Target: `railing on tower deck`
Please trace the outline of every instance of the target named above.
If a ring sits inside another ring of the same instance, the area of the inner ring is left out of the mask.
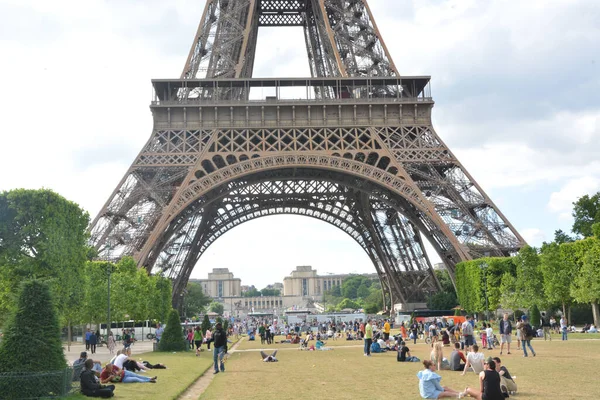
[[[224,104],[297,103],[325,103],[387,102],[432,102],[430,76],[415,76],[417,77],[353,78],[257,78],[176,80],[162,79],[152,80],[153,88],[152,106],[159,106]]]

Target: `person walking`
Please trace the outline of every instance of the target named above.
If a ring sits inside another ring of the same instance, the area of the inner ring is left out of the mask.
[[[90,351],[90,338],[92,334],[90,329],[88,328],[85,334],[85,338],[86,350]]]
[[[95,354],[96,351],[97,341],[98,338],[95,333],[91,332],[90,336],[89,337],[89,345],[91,353],[91,354]]]
[[[370,357],[371,355],[371,350],[370,352],[372,342],[373,334],[373,328],[371,324],[370,318],[364,328],[365,329],[364,334],[364,355]]]
[[[207,348],[210,352],[210,344],[212,340],[212,333],[210,329],[210,328],[206,330],[204,339],[207,344]]]
[[[116,344],[112,331],[111,331],[108,337],[107,342],[107,347],[111,355],[112,353],[113,355]]]
[[[511,354],[510,351],[510,347],[512,339],[512,326],[511,322],[508,317],[508,313],[505,313],[502,319],[499,324],[499,331],[501,336],[500,355],[504,354],[503,353],[504,345],[507,344],[507,354]]]
[[[522,344],[521,345],[524,353],[524,357],[528,357],[527,348],[528,347],[535,358],[536,354],[531,345],[531,340],[534,336],[534,331],[527,319],[527,316],[523,315],[522,318],[522,322],[520,327]]]
[[[212,337],[214,342],[213,354],[214,370],[214,374],[225,371],[224,365],[223,358],[226,352],[227,338],[226,333],[222,327],[222,323],[218,322],[214,333]]]
[[[413,319],[413,321],[410,327],[411,332],[413,337],[413,344],[416,344],[418,336],[418,333],[419,327],[417,322],[416,319]]]
[[[196,326],[194,331],[194,335],[193,338],[196,349],[196,356],[198,356],[202,350],[201,349],[203,338],[202,332],[200,326]]]
[[[542,312],[540,316],[540,326],[542,327],[543,331],[544,338],[545,342],[548,338],[551,342],[552,340],[550,328],[550,323],[547,317],[545,312]]]

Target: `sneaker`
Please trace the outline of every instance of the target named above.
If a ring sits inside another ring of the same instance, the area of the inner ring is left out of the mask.
[[[213,374],[217,374],[220,372],[218,371],[214,371]]]
[[[464,398],[466,394],[467,393],[461,392],[459,392],[458,397],[460,399]]]
[[[533,357],[536,357],[536,353],[534,351],[533,353]]]
[[[502,355],[503,354],[501,350],[500,355]],[[508,354],[510,354],[509,352]]]
[[[511,352],[507,352],[507,354],[511,354]]]

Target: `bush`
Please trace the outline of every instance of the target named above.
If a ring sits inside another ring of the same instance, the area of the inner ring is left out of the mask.
[[[62,347],[58,320],[48,286],[44,283],[33,279],[22,284],[18,295],[16,311],[9,318],[4,330],[4,337],[0,344],[0,373],[47,373],[51,377],[44,380],[44,385],[16,385],[12,384],[4,385],[9,381],[4,379],[0,392],[3,398],[43,397],[63,393],[70,388],[70,379],[67,387],[62,375],[67,366]]]
[[[211,324],[208,315],[205,314],[203,320],[201,324],[201,328],[203,335],[207,333],[205,332],[210,329],[211,329]]]
[[[168,316],[167,325],[164,331],[158,346],[158,351],[187,351],[188,346],[183,336],[183,331],[180,322],[179,315],[176,310],[171,310]]]

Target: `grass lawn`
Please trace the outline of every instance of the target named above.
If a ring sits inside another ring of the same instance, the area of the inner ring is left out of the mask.
[[[212,365],[212,353],[205,351],[197,358],[194,351],[182,353],[166,353],[156,352],[144,353],[134,356],[139,360],[146,360],[153,364],[156,363],[164,363],[169,369],[159,370],[152,370],[140,375],[150,376],[158,376],[157,384],[147,383],[134,383],[126,384],[122,383],[116,384],[115,394],[114,398],[129,399],[172,399],[176,398]],[[89,399],[80,394],[68,398],[71,399]]]
[[[304,398],[353,399],[388,399],[392,398],[419,399],[417,373],[422,367],[422,363],[397,363],[395,353],[376,354],[369,358],[363,356],[362,349],[338,347],[331,351],[315,352],[292,350],[296,345],[281,345],[261,346],[260,340],[253,342],[243,342],[238,349],[263,348],[270,350],[278,348],[291,350],[278,353],[279,363],[263,363],[256,351],[232,353],[226,365],[226,373],[217,375],[200,399],[241,398],[245,400],[260,399]],[[513,348],[512,354],[501,356],[502,360],[516,380],[519,387],[518,399],[597,399],[600,386],[595,375],[600,361],[600,340],[573,340],[565,342],[556,339],[551,342],[535,339],[532,344],[538,355],[534,357],[523,358],[522,353]],[[462,377],[459,372],[441,371],[443,385],[462,391],[466,385],[477,386],[478,377],[472,372]],[[409,345],[412,353],[422,360],[428,357],[430,347],[423,344]],[[499,356],[499,350],[484,351],[486,356]],[[328,344],[340,343],[346,345],[346,341],[329,341]],[[445,348],[445,355],[449,356],[449,349]],[[590,336],[581,335],[584,339]]]

